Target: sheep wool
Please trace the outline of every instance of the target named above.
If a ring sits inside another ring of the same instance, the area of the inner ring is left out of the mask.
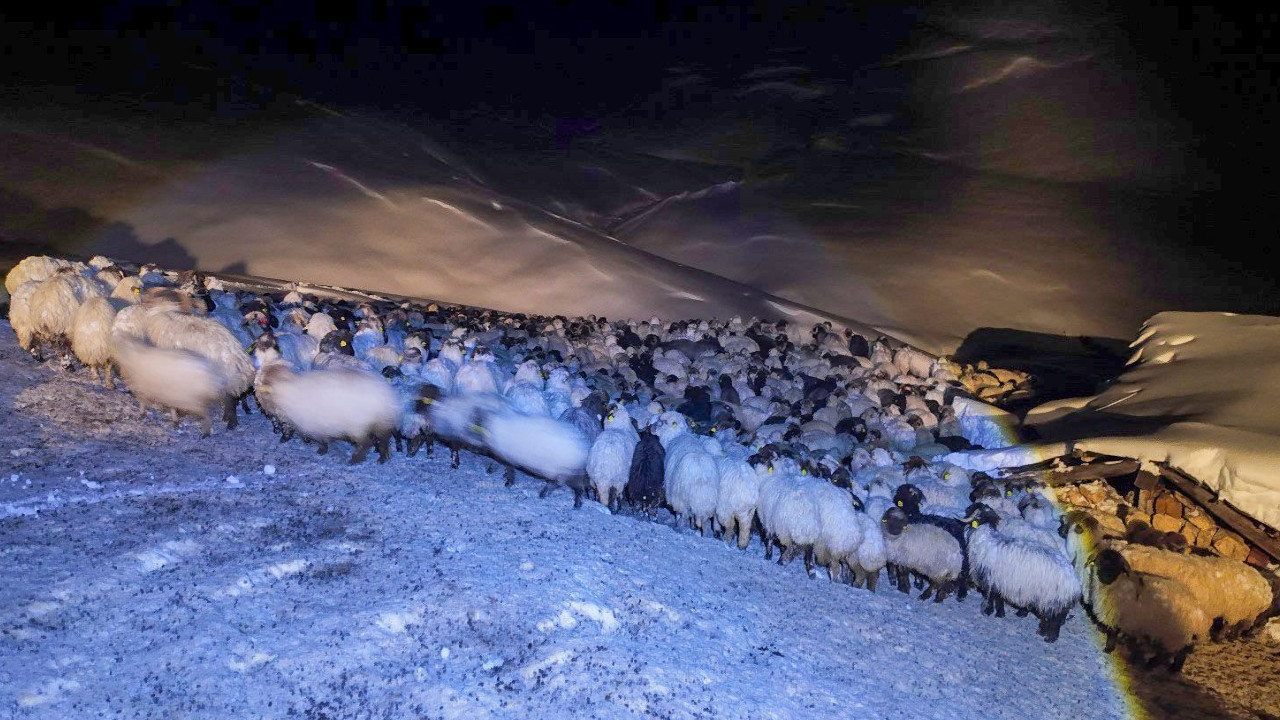
[[[1138,572],[1177,580],[1190,592],[1211,620],[1221,619],[1222,629],[1230,638],[1250,628],[1272,605],[1273,599],[1271,584],[1255,569],[1243,563],[1227,558],[1212,556],[1190,556],[1146,546],[1130,544],[1120,551],[1132,569]]]
[[[1113,649],[1116,634],[1136,643],[1154,645],[1156,650],[1152,665],[1168,658],[1170,671],[1178,671],[1196,642],[1207,637],[1210,631],[1210,619],[1199,606],[1195,596],[1183,585],[1175,580],[1133,571],[1126,568],[1118,573],[1108,572],[1102,566],[1111,564],[1102,558],[1113,551],[1100,552],[1094,614],[1099,624],[1108,629],[1107,650]]]
[[[116,312],[115,308],[107,298],[97,297],[88,300],[77,308],[73,323],[72,346],[73,351],[80,362],[89,367],[96,378],[101,369],[103,383],[110,388],[115,388],[112,376],[111,361],[113,349],[111,334]]]
[[[27,282],[42,282],[54,276],[57,271],[63,268],[72,266],[71,262],[46,256],[29,256],[20,261],[5,277],[5,290],[13,297],[18,287]]]
[[[761,478],[752,466],[731,449],[727,449],[725,454],[716,458],[719,480],[715,512],[716,521],[724,533],[730,537],[736,531],[738,549],[745,549],[749,544],[752,527],[759,501]]]
[[[1041,633],[1047,642],[1054,642],[1069,610],[1081,597],[1080,581],[1064,551],[1053,552],[1038,543],[1006,536],[991,524],[981,524],[969,531],[967,549],[970,570],[974,577],[1000,600],[1034,612],[1041,621]]]
[[[568,484],[574,492],[576,508],[580,506],[582,492],[585,487],[585,470],[590,446],[580,432],[570,424],[548,417],[527,416],[505,409],[481,413],[481,425],[484,444],[498,459],[552,482]]]
[[[619,510],[622,493],[627,484],[634,453],[640,438],[631,425],[630,418],[625,408],[616,405],[605,418],[604,427],[591,447],[586,466],[587,474],[594,488],[598,500],[615,511]]]
[[[328,443],[335,440],[347,440],[357,445],[350,460],[354,464],[362,461],[370,449],[377,445],[380,463],[389,459],[389,440],[400,424],[401,404],[394,389],[381,378],[364,373],[342,370],[315,370],[296,374],[282,364],[274,363],[259,379],[258,393],[267,393],[269,402],[281,419],[304,436],[318,442],[322,453],[326,451]]]
[[[157,348],[125,335],[114,335],[113,340],[113,357],[119,367],[120,373],[143,408],[153,405],[168,409],[176,415],[184,414],[194,416],[200,420],[203,436],[211,433],[210,408],[215,405],[226,392],[223,377],[214,365],[200,356],[186,351]]]

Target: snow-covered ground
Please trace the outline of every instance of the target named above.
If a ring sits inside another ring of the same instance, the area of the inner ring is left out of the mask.
[[[882,589],[878,595],[806,577],[799,562],[783,568],[765,561],[756,543],[744,553],[656,522],[609,514],[595,502],[573,511],[567,490],[538,501],[539,484],[525,478],[510,490],[473,455],[451,473],[445,453],[349,468],[344,446],[321,458],[299,443],[279,445],[259,414],[203,440],[189,423],[176,431],[156,416],[140,420],[130,396],[33,362],[17,348],[7,322],[0,327],[0,575],[0,713],[8,717],[410,717],[1018,718],[1124,717],[1128,712],[1090,625],[1076,611],[1053,646],[1036,637],[1034,619],[983,617],[976,601],[934,605]]]

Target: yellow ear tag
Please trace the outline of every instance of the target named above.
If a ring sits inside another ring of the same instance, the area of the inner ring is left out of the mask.
[[[487,434],[484,428],[478,425],[473,424],[469,427],[472,431],[480,435],[484,435]]]
[[[979,528],[979,523],[976,519],[970,522],[972,528]]]
[[[345,340],[341,340],[343,341],[340,341],[340,346],[344,347],[347,346],[347,342]]]
[[[423,398],[422,401],[427,405],[431,405],[434,401],[430,398]]]
[[[717,429],[713,427],[713,428],[710,429],[710,434],[714,435],[717,431]]]
[[[903,506],[903,502],[900,500],[895,504],[899,507],[901,507]]]
[[[951,472],[947,471],[943,473],[942,477],[945,481],[946,480],[950,479],[950,473]]]
[[[808,475],[808,473],[807,468],[802,468],[801,471],[801,475]]]
[[[1013,493],[1013,491],[1011,490],[1006,490],[1006,497],[1012,497]]]
[[[768,472],[769,474],[773,474],[774,472],[774,468],[771,464],[769,467],[768,465]]]
[[[133,287],[132,289],[132,293],[135,294],[140,294],[141,290],[139,287]]]
[[[614,419],[614,415],[610,414],[606,419],[607,422],[612,422]]]

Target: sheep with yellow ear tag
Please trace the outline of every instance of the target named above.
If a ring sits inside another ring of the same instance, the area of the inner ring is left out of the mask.
[[[587,474],[597,500],[615,512],[620,511],[622,494],[628,482],[633,455],[640,438],[633,426],[627,409],[620,405],[613,405],[608,408],[604,423],[604,427],[592,445],[587,462]]]

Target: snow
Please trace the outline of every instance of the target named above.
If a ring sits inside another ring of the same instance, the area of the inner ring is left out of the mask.
[[[1036,637],[1034,620],[984,618],[976,602],[931,604],[886,591],[876,594],[805,577],[801,563],[780,567],[764,560],[758,542],[743,552],[661,523],[594,511],[594,502],[575,512],[567,490],[538,501],[539,484],[523,476],[511,490],[474,455],[449,472],[446,452],[349,467],[342,447],[321,458],[300,442],[280,445],[258,413],[204,440],[190,423],[175,431],[159,415],[141,419],[127,393],[102,389],[87,377],[36,365],[16,348],[10,328],[0,327],[0,430],[4,473],[31,482],[0,482],[0,688],[0,713],[30,718],[98,717],[556,717],[787,718],[824,717],[1025,718],[1128,717],[1093,628],[1076,612],[1054,646]],[[80,470],[102,488],[82,486]],[[22,458],[2,451],[32,446]]]
[[[1134,343],[1135,359],[1128,370],[1100,394],[1087,400],[1054,403],[1031,411],[1024,421],[1047,437],[1070,438],[1078,449],[1167,463],[1190,474],[1240,510],[1273,527],[1280,527],[1280,392],[1280,317],[1207,313],[1164,312],[1149,318]]]

